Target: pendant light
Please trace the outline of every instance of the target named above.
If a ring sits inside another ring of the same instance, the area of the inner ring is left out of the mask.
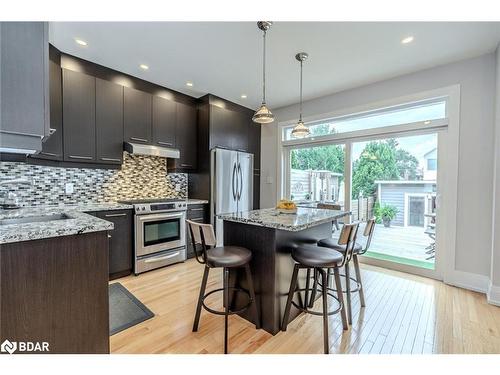
[[[263,31],[263,98],[261,106],[257,110],[253,116],[252,119],[254,122],[262,124],[270,123],[274,121],[274,116],[266,104],[266,100],[265,96],[266,92],[265,85],[265,69],[266,47],[266,33],[272,25],[272,21],[259,21],[257,24],[258,28]]]
[[[302,101],[303,103],[302,94],[303,89],[302,88],[303,76],[302,71],[303,73],[303,62],[308,58],[308,54],[304,52],[299,52],[301,53],[296,54],[295,58],[300,62],[300,107],[299,120],[296,126],[292,129],[291,135],[295,138],[302,138],[306,137],[311,133],[308,127],[304,125],[302,118]]]

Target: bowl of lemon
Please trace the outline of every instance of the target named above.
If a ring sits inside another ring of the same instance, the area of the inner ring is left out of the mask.
[[[277,207],[276,205],[276,209],[279,213],[286,214],[293,214],[297,213],[297,208],[296,204],[292,201],[288,200],[279,200]]]

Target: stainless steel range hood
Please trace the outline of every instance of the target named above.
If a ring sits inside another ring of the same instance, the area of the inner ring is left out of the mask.
[[[176,159],[180,157],[180,153],[179,149],[164,147],[133,143],[128,142],[124,142],[124,150],[132,154],[139,155],[153,156],[157,156],[167,158],[174,158]]]

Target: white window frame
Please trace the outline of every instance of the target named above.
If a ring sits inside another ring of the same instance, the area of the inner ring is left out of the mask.
[[[345,144],[345,197],[351,197],[351,166],[352,142],[378,138],[384,138],[415,134],[438,133],[438,158],[442,167],[437,170],[438,191],[436,197],[437,212],[436,243],[440,250],[436,253],[435,270],[415,269],[415,267],[395,264],[390,267],[400,271],[417,274],[442,280],[447,283],[456,284],[455,280],[460,276],[455,267],[456,222],[458,188],[459,121],[460,117],[460,84],[450,86],[352,107],[321,114],[316,114],[304,117],[306,123],[366,112],[428,100],[435,100],[442,98],[446,100],[446,118],[432,121],[428,123],[419,122],[365,130],[348,133],[343,133],[297,140],[283,141],[283,128],[295,124],[298,119],[278,123],[276,142],[278,161],[276,193],[279,200],[286,195],[286,183],[290,178],[289,173],[283,173],[290,160],[289,153],[291,146],[300,146],[307,147],[324,144]],[[387,267],[387,262],[380,261],[364,257],[366,263]],[[350,211],[350,199],[345,199],[345,210]],[[439,136],[440,132],[446,133],[445,137]]]

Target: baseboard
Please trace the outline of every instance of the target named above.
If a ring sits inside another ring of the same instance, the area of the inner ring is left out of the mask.
[[[494,284],[490,283],[489,286],[487,294],[487,299],[488,303],[493,305],[500,306],[500,286],[492,285]]]
[[[453,285],[462,288],[478,292],[484,293],[488,292],[490,282],[489,277],[482,275],[461,271],[455,270],[445,277],[444,282],[447,284]]]

